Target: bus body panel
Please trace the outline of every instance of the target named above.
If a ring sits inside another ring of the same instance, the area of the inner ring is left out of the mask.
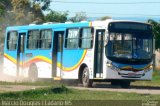
[[[24,75],[22,76],[28,77],[29,70],[31,65],[34,64],[37,66],[38,73],[38,77],[41,78],[52,78],[52,65],[51,67],[52,61],[52,48],[49,50],[44,50],[38,49],[34,50],[30,50],[26,48],[25,49],[25,58],[23,70]],[[35,30],[52,29],[53,33],[55,31],[60,31],[68,29],[66,28],[71,28],[75,27],[77,28],[81,27],[85,27],[89,26],[89,22],[84,22],[86,23],[79,23],[77,27],[77,24],[55,24],[49,25],[51,24],[45,25],[40,25],[22,26],[8,27],[6,31],[6,32],[11,31],[19,31],[26,30],[27,32],[31,30]],[[16,76],[17,58],[17,51],[10,51],[6,49],[7,42],[7,38],[5,42],[4,53],[4,57],[5,55],[4,62],[4,73],[11,75]],[[79,75],[75,76],[75,72],[73,73],[74,75],[69,75],[72,73],[71,71],[77,70],[77,74],[80,63],[82,63],[83,57],[84,59],[84,53],[82,49],[82,51],[77,53],[79,54],[73,57],[75,57],[73,61],[71,61],[71,64],[67,64],[67,60],[65,59],[62,61],[65,62],[61,65],[65,65],[62,68],[63,71],[67,73],[67,74],[64,75],[64,79],[66,75],[66,78],[70,77],[72,79],[77,79]],[[58,52],[57,59],[58,59],[57,63],[53,63],[53,64],[57,64],[58,67],[56,68],[61,68],[59,67],[60,61],[59,54]],[[64,56],[66,56],[66,52],[65,54],[63,53]],[[29,35],[26,35],[26,39],[28,36]],[[53,44],[52,42],[52,46],[53,48]],[[72,52],[70,52],[71,54],[72,56]],[[80,61],[77,59],[81,59]],[[9,66],[6,64],[10,64]],[[63,72],[62,75],[63,77]],[[58,73],[60,73],[59,71]],[[79,57],[76,57],[77,56]]]
[[[41,78],[51,78],[51,63],[52,65],[51,56],[52,58],[51,54],[51,50],[45,50],[41,49],[43,50],[26,50],[26,57],[25,66],[29,71],[29,69],[32,64],[36,64],[38,72],[38,77]]]
[[[35,50],[28,50],[25,45],[25,50],[24,57],[25,55],[23,71],[22,73],[24,77],[28,77],[28,75],[31,65],[35,64],[37,68],[38,72],[38,78],[53,78],[53,71],[57,71],[55,77],[59,77],[63,79],[78,79],[79,75],[80,67],[84,64],[88,67],[89,71],[89,78],[92,79],[100,79],[104,80],[104,79],[108,80],[112,79],[133,80],[151,80],[152,76],[153,69],[152,67],[152,63],[140,65],[138,64],[134,65],[128,64],[123,64],[109,60],[106,56],[105,52],[106,52],[105,47],[107,44],[108,39],[109,35],[108,26],[110,22],[114,21],[112,20],[107,20],[109,21],[97,21],[90,23],[92,22],[71,23],[67,24],[63,23],[59,24],[37,25],[29,26],[24,26],[8,27],[6,33],[10,31],[16,31],[25,30],[26,34],[26,41],[27,43],[28,31],[37,29],[38,30],[51,29],[52,31],[52,41],[51,48],[46,50],[40,49],[39,48]],[[93,43],[93,47],[89,49],[78,48],[74,49],[69,49],[65,47],[66,31],[69,28],[81,28],[84,27],[92,27],[94,28]],[[7,39],[5,39],[4,54],[4,72],[7,74],[15,76],[17,75],[16,71],[17,67],[17,52],[15,51],[11,51],[7,50]],[[96,31],[99,30],[104,30],[105,28],[105,35],[103,35],[103,42],[104,42],[102,55],[103,53],[103,60],[100,62],[104,65],[102,65],[102,72],[100,73],[96,73],[98,75],[95,75],[95,48],[96,41]],[[56,56],[55,57],[57,60],[53,62],[54,42],[55,44],[54,39],[56,32],[60,32],[62,31],[64,32],[63,39],[63,48],[62,52],[57,52]],[[141,77],[137,77],[136,73],[137,74],[141,74]],[[57,67],[53,69],[53,63]],[[113,22],[125,22],[123,21],[115,21]],[[140,70],[138,71],[130,71],[132,70]]]
[[[4,73],[12,76],[16,76],[17,75],[16,70],[17,70],[17,66],[16,62],[17,64],[16,57],[17,59],[16,55],[17,53],[13,51],[14,52],[7,53],[9,52],[5,52],[4,56],[4,60],[3,71]],[[9,54],[10,54],[10,55],[9,56]]]
[[[22,54],[20,51],[22,47],[19,46],[23,45],[23,49],[25,53],[24,39],[25,41],[27,31],[25,30],[7,30],[6,32],[6,36],[4,50],[4,73],[7,73],[12,76],[23,76],[23,62],[25,61],[25,57],[23,52]],[[18,40],[16,41],[16,45],[14,49],[15,50],[8,50],[9,46],[10,45],[7,45],[8,40],[9,36],[10,31],[11,32],[17,32],[17,38]],[[21,42],[21,39],[23,41]],[[23,43],[24,44],[20,44],[22,43]]]
[[[126,79],[135,80],[133,79],[142,80],[151,80],[152,78],[152,74],[151,74],[153,71],[152,67],[151,69],[152,63],[140,65],[133,65],[127,64],[129,65],[125,64],[113,63],[113,65],[111,66],[107,66],[107,67],[106,71],[107,69],[106,77],[104,78],[109,79]],[[130,71],[134,69],[136,71]]]

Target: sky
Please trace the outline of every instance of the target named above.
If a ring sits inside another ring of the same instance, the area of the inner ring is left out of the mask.
[[[51,7],[52,10],[59,11],[69,11],[69,17],[71,17],[75,15],[75,13],[80,12],[85,12],[88,18],[89,17],[101,17],[105,16],[116,17],[138,17],[155,18],[159,18],[160,20],[160,0],[109,0],[111,1],[105,0],[52,0]],[[86,3],[83,3],[81,2],[85,2]],[[76,3],[79,2],[80,2],[80,3]],[[125,3],[127,4],[124,4]]]

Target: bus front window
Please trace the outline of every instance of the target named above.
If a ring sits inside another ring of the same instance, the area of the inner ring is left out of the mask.
[[[146,38],[141,38],[133,37],[133,58],[138,59],[147,59],[151,58],[152,50],[152,39]]]
[[[109,59],[117,61],[139,61],[139,60],[143,61],[142,63],[148,59],[150,60],[152,57],[152,35],[139,34],[131,33],[121,33],[111,32],[109,36],[109,45],[105,47],[107,47],[106,55]]]
[[[131,34],[119,33],[111,33],[110,36],[110,41],[112,45],[111,49],[112,51],[112,56],[119,58],[132,58],[132,38]]]

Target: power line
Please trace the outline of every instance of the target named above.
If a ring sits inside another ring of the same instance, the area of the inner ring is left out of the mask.
[[[160,17],[160,13],[159,15],[155,14],[127,14],[113,13],[107,13],[93,12],[84,12],[83,10],[84,13],[89,14],[97,14],[110,15],[123,15],[128,16],[126,15],[131,16],[145,16],[156,17]],[[70,13],[81,13],[79,12],[67,11]],[[65,11],[58,11],[61,12],[67,12]]]
[[[77,2],[65,1],[51,0],[53,3],[66,3],[79,4],[160,4],[160,2]]]
[[[103,4],[101,5],[106,4],[106,5],[109,4],[118,4],[116,5],[121,4],[119,5],[128,4],[160,4],[160,2],[153,2],[155,1],[151,2],[78,2],[70,1],[56,0],[50,0],[54,3],[66,3],[70,4],[68,3],[75,4],[90,4],[88,5],[93,4]],[[105,15],[109,14],[118,15],[122,15],[137,16],[146,16],[157,17],[155,16],[159,17],[160,15],[159,13],[159,15],[155,14],[156,15],[152,14],[126,14],[112,13],[102,13],[96,12],[98,13],[94,12],[85,12],[88,14],[107,14]],[[68,12],[71,13],[79,13],[77,12]]]
[[[121,15],[125,15],[138,16],[160,16],[160,15],[147,14],[125,14],[113,13],[98,13],[90,12],[86,12],[89,14],[108,14]]]

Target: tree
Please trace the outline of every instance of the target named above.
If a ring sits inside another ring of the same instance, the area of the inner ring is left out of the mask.
[[[1,0],[0,3],[0,15],[1,21],[4,20],[2,21],[7,21],[6,23],[10,25],[20,25],[27,24],[37,21],[38,23],[42,23],[43,19],[44,21],[44,16],[42,12],[43,11],[44,11],[48,10],[51,2],[51,0]],[[12,21],[9,21],[10,20]],[[38,22],[39,21],[41,22]]]
[[[4,10],[1,6],[0,9],[0,16],[1,16]]]
[[[10,10],[11,8],[11,4],[10,0],[1,0],[0,3],[0,16],[1,16],[7,11],[5,10]]]
[[[87,16],[85,12],[78,12],[78,14],[77,12],[75,16],[70,18],[69,20],[73,22],[79,22],[85,20],[87,20]]]
[[[16,25],[20,25],[29,24],[33,22],[40,23],[42,23],[44,19],[44,14],[43,16],[42,10],[45,10],[49,8],[50,0],[0,0],[0,43],[3,43],[4,40],[5,30],[7,26]],[[1,47],[0,50],[2,50]]]
[[[0,17],[4,11],[4,6],[0,1]]]
[[[4,19],[5,13],[7,13],[8,10],[11,10],[11,6],[12,8],[10,0],[0,0],[0,50],[0,51],[4,50],[1,48],[2,46],[1,45],[3,45],[4,40],[5,26],[6,26],[5,23],[5,17]],[[7,19],[6,18],[6,20],[7,20]]]
[[[105,20],[110,19],[112,18],[108,16],[104,16],[99,19],[97,20],[103,20],[101,21]]]
[[[149,23],[152,25],[154,37],[155,37],[155,49],[160,49],[160,23],[157,22],[151,19],[149,19],[148,22]]]
[[[62,13],[61,12],[51,11],[50,10],[50,14],[49,12],[45,17],[45,22],[66,22],[67,20],[68,12],[67,11]]]
[[[42,13],[40,5],[36,4],[38,5],[33,5],[31,8],[31,2],[28,0],[12,0],[13,9],[12,9],[14,17],[15,17],[15,22],[17,22],[16,24],[20,25],[32,23],[34,21],[39,19],[43,19],[43,13]]]
[[[42,7],[40,9],[44,11],[49,10],[51,10],[49,8],[51,1],[52,0],[32,0],[32,5],[40,5]]]

